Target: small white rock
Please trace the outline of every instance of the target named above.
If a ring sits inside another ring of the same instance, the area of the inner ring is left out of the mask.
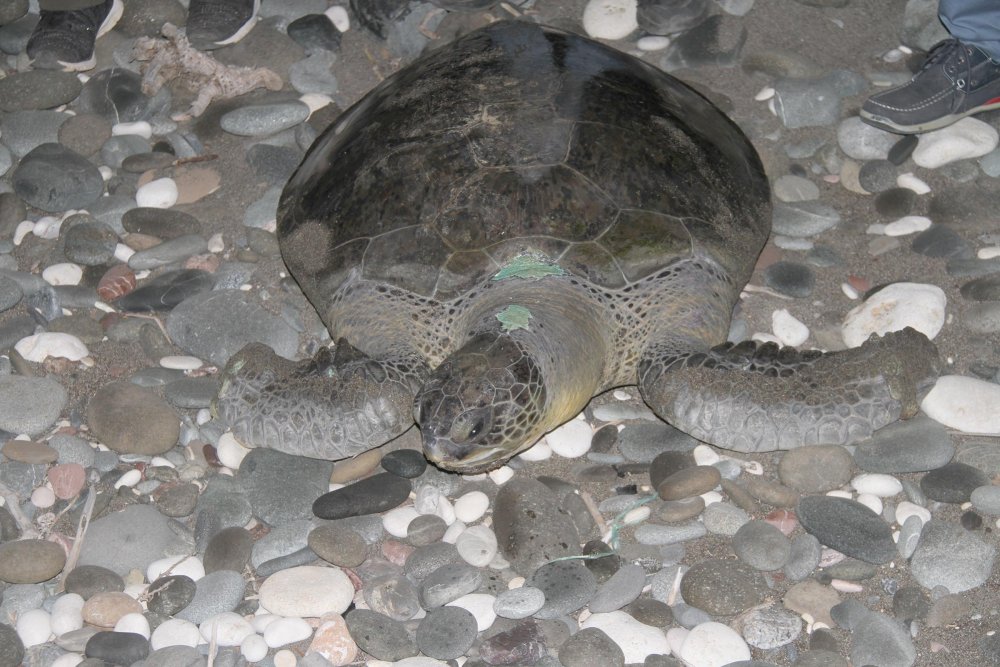
[[[124,487],[131,488],[137,485],[142,479],[142,472],[138,469],[132,469],[120,476],[114,485],[115,490]]]
[[[856,499],[857,502],[869,508],[874,513],[881,516],[883,509],[883,503],[879,497],[870,493],[860,493]]]
[[[830,583],[831,587],[838,591],[846,593],[857,593],[861,592],[865,589],[862,585],[855,582],[838,579],[832,579]]]
[[[15,246],[19,246],[25,237],[30,233],[32,233],[35,227],[35,223],[29,220],[24,220],[16,226],[12,241]]]
[[[633,398],[631,393],[623,389],[616,389],[612,391],[612,397],[619,401],[627,401]]]
[[[30,501],[33,506],[39,509],[47,509],[51,507],[55,504],[56,498],[53,490],[49,487],[43,485],[33,490],[30,496]]]
[[[776,92],[774,88],[770,86],[765,86],[754,97],[755,101],[765,101],[769,100],[773,98]]]
[[[300,101],[304,103],[309,109],[310,115],[334,102],[329,96],[317,93],[307,93],[300,96]]]
[[[749,647],[740,635],[728,626],[718,622],[710,621],[698,625],[690,630],[681,647],[679,657],[693,667],[719,667],[735,662],[752,659]]]
[[[343,6],[335,5],[328,8],[324,13],[329,19],[337,30],[342,33],[347,32],[350,28],[350,21],[348,12]]]
[[[943,290],[935,285],[903,282],[888,285],[874,294],[849,312],[842,327],[843,340],[850,347],[859,347],[873,332],[883,336],[886,332],[902,330],[909,325],[933,339],[944,325],[947,300]]]
[[[472,491],[462,495],[454,502],[454,509],[455,517],[467,524],[473,523],[481,518],[485,513],[489,507],[489,497],[481,491]]]
[[[74,263],[65,262],[51,265],[42,271],[42,278],[48,283],[53,286],[68,285],[78,285],[82,279],[83,273],[82,267]]]
[[[277,648],[304,640],[312,636],[313,628],[303,618],[292,617],[290,618],[279,618],[268,624],[263,634],[263,638],[268,647]]]
[[[636,525],[648,519],[651,514],[651,508],[645,505],[633,509],[627,512],[623,518],[622,516],[621,523],[624,525]]]
[[[638,28],[637,13],[637,0],[589,0],[584,10],[582,20],[583,28],[590,37],[599,39],[616,40],[625,38]]]
[[[36,221],[33,226],[32,233],[37,237],[50,240],[58,237],[61,230],[61,224],[71,212],[66,212],[61,217],[49,216],[43,216]]]
[[[47,642],[51,634],[51,621],[49,613],[41,609],[33,609],[18,615],[16,623],[16,631],[25,649]]]
[[[849,299],[854,300],[858,299],[860,296],[859,292],[852,286],[847,282],[841,284],[841,290]]]
[[[910,172],[906,172],[898,176],[896,181],[897,186],[909,189],[920,195],[929,193],[931,190],[930,186]]]
[[[987,123],[976,118],[966,117],[949,126],[920,135],[918,143],[911,156],[914,162],[919,166],[930,169],[934,169],[959,160],[981,157],[995,149],[1000,141],[997,130]]]
[[[302,617],[318,617],[330,612],[342,614],[352,602],[354,595],[354,587],[347,575],[339,567],[299,566],[278,571],[264,581],[259,590],[260,605],[267,611],[281,616]]]
[[[122,243],[117,243],[114,252],[114,256],[119,262],[126,263],[137,251]]]
[[[238,470],[242,461],[251,450],[243,446],[230,431],[226,431],[219,439],[217,447],[217,455],[220,461],[227,467],[233,470]]]
[[[440,490],[432,485],[424,485],[416,492],[413,506],[417,513],[422,514],[434,514],[442,497]]]
[[[955,375],[947,375],[939,378],[936,385],[921,402],[921,410],[933,419],[946,426],[962,432],[983,435],[1000,436],[1000,385],[975,378]]]
[[[849,499],[853,499],[851,492],[837,489],[826,492],[825,495],[832,497],[835,497]]]
[[[82,609],[86,601],[77,593],[68,593],[61,596],[53,603],[51,612],[50,621],[51,632],[57,637],[68,632],[79,629],[83,627]]]
[[[544,438],[533,446],[519,454],[518,457],[523,460],[529,462],[536,462],[551,459],[552,451]]]
[[[101,165],[97,168],[104,182],[108,182],[114,175],[114,170],[110,167],[106,165]]]
[[[269,650],[266,642],[262,636],[257,634],[252,634],[245,637],[240,646],[241,653],[246,660],[251,663],[259,662],[265,658]]]
[[[398,507],[385,513],[382,518],[383,527],[387,533],[398,538],[405,538],[407,535],[407,528],[410,523],[420,515],[413,506]]]
[[[476,619],[479,633],[491,627],[496,620],[497,616],[493,608],[496,599],[493,595],[478,593],[471,593],[463,596],[447,604],[447,606],[453,606],[462,608],[471,613]]]
[[[809,336],[809,330],[807,326],[796,318],[786,309],[779,309],[772,312],[772,330],[775,335],[780,340],[781,344],[786,346],[797,347],[805,343]]]
[[[124,615],[117,621],[114,627],[114,631],[119,632],[126,632],[138,634],[149,640],[151,633],[150,625],[148,621],[142,613],[133,612]]]
[[[163,177],[152,181],[138,188],[136,195],[136,201],[138,206],[143,207],[149,207],[165,209],[171,207],[177,202],[179,194],[176,183],[172,178]]]
[[[636,46],[639,50],[648,52],[657,51],[665,49],[670,45],[671,41],[669,37],[657,35],[647,35],[636,41]]]
[[[574,419],[560,426],[545,436],[545,441],[554,453],[564,458],[579,458],[590,450],[593,435],[593,431],[588,423],[579,419]]]
[[[45,332],[24,337],[16,343],[15,348],[27,361],[41,362],[50,357],[65,358],[75,362],[89,356],[89,351],[84,343],[78,338],[70,334],[57,332]]]
[[[887,224],[884,227],[884,234],[888,236],[902,236],[919,232],[926,230],[931,226],[932,222],[927,216],[909,215]]]
[[[498,552],[498,542],[495,534],[491,528],[482,524],[466,528],[456,539],[455,546],[461,558],[466,562],[476,567],[486,567],[491,562]]]
[[[201,368],[204,364],[202,360],[196,357],[187,355],[169,355],[160,358],[159,363],[161,367],[169,369],[180,370],[195,370]]]
[[[436,508],[433,513],[443,519],[447,526],[455,522],[456,518],[453,504],[451,502],[447,497],[442,496],[439,500]]]
[[[128,122],[118,123],[112,126],[112,136],[135,135],[148,139],[152,137],[152,128],[149,122],[144,121]]]
[[[902,492],[902,484],[898,479],[891,475],[883,473],[863,473],[854,477],[851,482],[852,487],[860,494],[868,494],[879,497],[892,497]]]
[[[694,449],[692,453],[696,464],[702,466],[712,465],[719,462],[721,458],[720,454],[711,447],[703,444],[699,444]]]
[[[172,575],[185,575],[196,581],[205,576],[204,566],[198,556],[171,556],[154,561],[148,566],[146,571],[147,581],[151,582],[155,581],[168,572]]]
[[[895,513],[895,518],[897,523],[901,525],[911,516],[917,516],[925,524],[931,520],[931,512],[926,508],[909,501],[902,501],[896,506]]]
[[[222,612],[202,622],[198,628],[202,638],[208,642],[214,642],[219,646],[239,646],[246,637],[254,633],[250,623],[240,615],[234,612]]]
[[[995,258],[1000,257],[1000,246],[991,246],[989,247],[982,248],[977,251],[977,258],[982,259],[991,259]]]
[[[265,612],[258,608],[256,614],[249,620],[255,632],[262,634],[270,624],[283,617]]]
[[[85,657],[78,653],[73,653],[72,652],[61,655],[50,663],[50,667],[75,667],[84,661]]]
[[[466,526],[463,521],[456,520],[455,522],[449,525],[441,539],[442,542],[451,544],[455,544],[460,536],[466,529]]]
[[[514,477],[514,471],[510,467],[505,465],[488,473],[489,478],[498,486],[501,486]]]
[[[594,627],[603,631],[622,649],[626,663],[642,663],[649,654],[670,654],[670,649],[664,632],[659,628],[643,624],[621,610],[611,612],[593,614],[579,625],[584,629]]]
[[[666,633],[668,643],[670,648],[671,654],[675,655],[679,655],[683,645],[683,643],[690,631],[688,629],[681,627],[675,627],[669,629]]]

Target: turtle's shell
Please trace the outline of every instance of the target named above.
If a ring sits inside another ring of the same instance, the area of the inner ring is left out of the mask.
[[[278,232],[286,263],[310,296],[331,295],[352,275],[442,300],[458,297],[492,276],[513,258],[529,251],[603,288],[622,288],[681,258],[697,255],[713,257],[739,285],[746,280],[769,229],[769,190],[757,154],[740,130],[713,105],[676,79],[632,57],[585,38],[524,22],[500,22],[475,32],[426,55],[380,84],[319,137],[281,195]]]

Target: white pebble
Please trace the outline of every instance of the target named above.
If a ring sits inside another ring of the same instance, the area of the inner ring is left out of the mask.
[[[921,402],[921,410],[933,419],[946,426],[965,433],[984,435],[1000,436],[1000,385],[975,378],[955,375],[947,375],[939,378],[936,385]]]
[[[334,567],[298,566],[279,571],[273,574],[264,581],[259,590],[260,605],[268,612],[283,616],[306,617],[318,617],[330,612],[342,614],[352,602],[355,593],[353,583],[342,570]]]
[[[414,508],[420,514],[434,514],[441,497],[441,493],[439,489],[431,485],[424,485],[416,492],[414,500]]]
[[[846,283],[841,283],[841,290],[849,299],[854,300],[858,299],[860,296],[859,292],[851,285],[845,282]]]
[[[29,220],[24,220],[16,226],[12,241],[15,246],[19,246],[23,240],[28,234],[33,232],[35,225],[35,223]]]
[[[582,20],[583,28],[590,37],[599,39],[616,40],[625,38],[638,28],[637,13],[637,0],[589,0],[584,9]]]
[[[312,636],[314,630],[303,618],[278,618],[267,626],[263,634],[264,641],[270,648],[277,648],[301,641]]]
[[[146,573],[147,581],[152,582],[168,573],[172,575],[185,575],[196,581],[204,577],[205,573],[204,567],[200,559],[196,556],[171,556],[154,561],[147,566]]]
[[[690,631],[688,629],[681,627],[675,627],[669,629],[666,633],[666,635],[671,654],[675,655],[679,655],[683,645],[683,643]]]
[[[387,533],[398,538],[405,538],[407,535],[407,528],[410,523],[420,515],[413,506],[398,507],[385,513],[382,518],[383,527]]]
[[[833,579],[829,582],[831,587],[838,591],[846,593],[856,593],[863,592],[864,588],[862,585],[855,582],[838,579]]]
[[[472,491],[463,495],[456,500],[454,504],[455,517],[467,524],[473,523],[481,518],[485,513],[489,507],[489,497],[481,491]]]
[[[657,51],[665,49],[670,45],[671,41],[669,37],[656,35],[647,35],[636,41],[636,46],[639,50],[648,52]]]
[[[348,12],[343,6],[335,5],[328,8],[324,13],[329,19],[337,30],[342,33],[347,32],[350,28],[350,21]]]
[[[78,285],[82,279],[83,273],[82,267],[74,263],[66,262],[51,265],[42,271],[42,278],[48,283],[53,286],[68,285]]]
[[[633,509],[626,513],[622,520],[621,520],[624,525],[636,525],[646,520],[651,514],[651,508],[645,505]]]
[[[765,86],[754,97],[755,101],[765,101],[769,100],[773,98],[776,92],[774,88],[769,86]]]
[[[917,516],[925,524],[931,520],[931,512],[926,508],[909,501],[902,501],[896,506],[895,513],[895,518],[897,523],[901,525],[911,516]]]
[[[317,93],[307,93],[300,96],[300,101],[304,103],[309,109],[310,115],[334,102],[329,96]]]
[[[564,458],[579,458],[590,450],[593,435],[593,431],[588,423],[580,419],[574,419],[560,426],[545,436],[545,441],[554,453]]]
[[[444,543],[455,544],[460,536],[466,529],[466,525],[462,521],[456,520],[455,522],[449,525],[441,539]]]
[[[140,470],[136,469],[132,469],[120,476],[114,485],[115,490],[124,487],[131,488],[137,485],[142,479],[142,474]]]
[[[30,496],[30,501],[32,505],[39,509],[48,509],[54,505],[56,498],[53,490],[49,487],[43,485],[33,490]]]
[[[131,256],[135,254],[137,251],[122,243],[117,243],[115,248],[114,255],[115,259],[123,263],[127,263]]]
[[[152,181],[138,188],[136,195],[137,206],[146,207],[160,208],[162,209],[169,208],[177,202],[179,194],[177,186],[174,180],[170,178],[164,177]]]
[[[854,477],[851,482],[852,487],[860,494],[868,494],[879,497],[889,497],[894,496],[902,492],[902,484],[898,479],[891,475],[883,473],[863,473]]]
[[[514,471],[510,467],[505,465],[488,473],[489,478],[498,486],[501,486],[514,477]]]
[[[932,222],[927,216],[909,215],[887,224],[884,227],[884,234],[891,237],[908,235],[926,230],[931,226]]]
[[[298,663],[298,659],[295,653],[288,649],[281,649],[275,653],[273,659],[274,667],[295,667]],[[397,666],[400,663],[396,663]]]
[[[121,616],[114,626],[114,631],[119,632],[126,632],[138,634],[149,640],[151,632],[148,620],[141,613],[133,612]]]
[[[923,181],[910,172],[907,172],[898,176],[896,182],[897,186],[909,189],[920,195],[929,193],[932,189]]]
[[[839,490],[832,490],[825,493],[828,496],[848,499],[852,499],[852,495],[849,491]]]
[[[528,462],[536,462],[550,459],[553,451],[543,438],[533,446],[518,455],[519,458]]]
[[[106,165],[101,165],[98,167],[98,171],[102,178],[103,182],[108,182],[114,175],[114,170],[110,167]]]
[[[902,282],[888,285],[874,294],[849,312],[842,327],[843,340],[850,347],[859,347],[873,332],[883,336],[886,332],[902,330],[909,325],[932,339],[939,333],[944,324],[947,299],[942,289],[936,285]]]
[[[265,658],[269,649],[265,639],[260,635],[256,634],[246,635],[240,646],[241,653],[246,660],[251,663],[259,662]]]
[[[78,338],[70,334],[57,332],[45,332],[24,337],[16,343],[15,348],[26,360],[34,362],[41,362],[50,357],[65,358],[75,362],[89,356],[89,351],[84,343]]]
[[[627,401],[632,399],[632,394],[626,390],[620,389],[616,389],[612,391],[612,395],[616,400],[623,401]]]
[[[84,656],[78,653],[73,653],[72,652],[61,655],[50,663],[50,667],[74,667],[84,661]]]
[[[283,617],[268,613],[259,608],[258,609],[255,615],[249,619],[254,631],[262,634],[270,624]]]
[[[219,439],[217,446],[217,455],[221,463],[230,469],[234,470],[238,470],[242,461],[251,450],[243,446],[230,431],[226,431]]]
[[[25,649],[47,642],[51,634],[50,614],[40,608],[24,612],[18,617],[16,623],[16,631]]]
[[[735,662],[752,659],[749,647],[740,635],[728,626],[711,620],[693,627],[684,640],[678,655],[686,663],[696,667],[719,667]]]
[[[82,609],[86,601],[77,593],[67,593],[56,599],[52,606],[50,621],[51,632],[57,637],[63,634],[79,629],[83,627]]]
[[[135,135],[148,139],[152,137],[152,128],[149,122],[144,121],[128,122],[118,123],[112,126],[112,136]]]
[[[447,497],[442,496],[439,500],[436,508],[433,513],[440,517],[448,526],[455,522],[456,518],[453,504],[451,502]]]
[[[796,318],[786,309],[779,309],[772,312],[772,331],[784,346],[797,347],[805,343],[808,338],[810,333],[808,327]]]
[[[988,247],[982,248],[977,251],[977,258],[982,259],[991,259],[995,258],[1000,257],[1000,246],[992,246]]]
[[[460,557],[466,562],[476,567],[486,567],[491,562],[498,552],[498,540],[492,529],[484,525],[477,525],[466,528],[456,539],[455,545]]]
[[[39,238],[48,239],[53,239],[58,238],[61,228],[61,224],[69,214],[68,212],[61,217],[49,216],[44,216],[40,218],[34,223],[32,233]]]
[[[693,453],[694,460],[697,465],[707,466],[717,463],[721,460],[721,456],[711,447],[703,444],[699,444],[694,448]]]
[[[202,622],[198,628],[202,638],[208,642],[214,642],[219,646],[239,646],[246,637],[254,633],[250,623],[240,615],[234,612],[222,612]]]
[[[976,118],[966,117],[944,128],[921,134],[918,143],[911,156],[914,162],[919,166],[930,169],[934,169],[959,160],[981,157],[996,148],[1000,140],[997,130],[987,123]]]
[[[719,492],[715,491],[709,491],[699,495],[703,500],[706,507],[712,504],[722,502],[724,497]]]
[[[225,245],[222,233],[220,232],[210,236],[207,242],[207,250],[211,253],[220,253],[225,249]]]
[[[869,508],[874,513],[881,516],[883,509],[883,503],[879,497],[870,493],[860,493],[856,499],[857,502]]]
[[[626,663],[642,663],[649,654],[668,654],[670,650],[665,633],[659,628],[643,624],[621,610],[611,612],[593,614],[579,625],[582,629],[594,627],[604,631],[622,650]]]
[[[204,364],[202,360],[196,357],[187,355],[169,355],[160,358],[159,362],[160,366],[167,369],[182,370],[193,370],[201,368]]]
[[[493,595],[478,593],[472,593],[463,596],[447,604],[449,606],[459,607],[464,609],[473,615],[477,622],[478,631],[482,632],[491,627],[496,620],[497,616],[493,609],[496,599]]]

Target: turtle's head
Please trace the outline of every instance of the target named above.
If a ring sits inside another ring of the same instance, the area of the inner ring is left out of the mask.
[[[441,363],[415,397],[414,416],[421,429],[425,456],[441,468],[464,473],[474,473],[494,468],[533,443],[545,430],[545,390],[541,373],[536,362],[521,345],[507,335],[494,333],[477,336]]]

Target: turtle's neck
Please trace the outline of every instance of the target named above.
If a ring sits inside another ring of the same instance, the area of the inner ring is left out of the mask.
[[[543,374],[548,404],[544,426],[546,431],[577,415],[602,385],[609,342],[605,335],[607,328],[601,319],[604,315],[597,300],[588,297],[584,289],[564,276],[550,276],[538,280],[510,279],[489,284],[481,295],[477,297],[466,319],[468,336],[489,333],[496,336],[510,336],[530,354]]]

